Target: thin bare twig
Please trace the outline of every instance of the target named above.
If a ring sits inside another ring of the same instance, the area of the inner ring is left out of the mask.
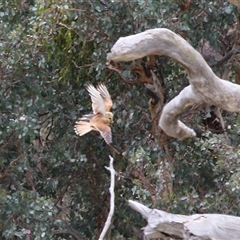
[[[87,64],[81,65],[83,66],[78,66],[76,62],[72,60],[73,64],[74,62],[75,67],[81,69],[81,68],[90,67],[94,65],[96,63]]]
[[[59,22],[58,25],[66,28],[69,30],[74,30],[74,29],[70,27],[63,23]]]
[[[117,69],[117,68],[110,64],[110,62],[107,62],[106,65],[107,68],[114,71],[118,73],[124,81],[131,84],[136,83],[138,82],[137,78],[136,78],[132,80],[128,80],[128,78],[124,77],[124,76],[121,71],[122,70]]]
[[[238,46],[234,48],[223,57],[218,61],[211,64],[209,65],[212,67],[218,67],[220,66],[227,61],[233,56],[231,55],[238,54],[240,51],[240,46]]]
[[[53,233],[56,234],[69,234],[73,236],[78,240],[84,240],[84,239],[81,233],[77,231],[69,225],[66,223],[65,225],[65,229],[61,229],[53,230]]]

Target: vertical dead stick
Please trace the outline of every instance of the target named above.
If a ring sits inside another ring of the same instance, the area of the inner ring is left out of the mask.
[[[110,195],[110,210],[106,221],[103,229],[99,238],[99,240],[103,240],[111,224],[113,213],[114,215],[115,199],[115,195],[114,191],[115,183],[115,171],[113,165],[113,158],[110,156],[109,155],[110,160],[109,167],[105,167],[106,169],[110,171],[110,189],[109,187]]]

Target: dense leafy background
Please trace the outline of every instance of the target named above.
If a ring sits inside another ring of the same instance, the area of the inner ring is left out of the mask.
[[[40,0],[36,1],[2,0],[0,4],[0,71],[1,75],[0,102],[1,113],[0,118],[0,234],[2,239],[96,239],[102,229],[108,213],[109,203],[109,174],[105,168],[109,161],[108,154],[113,155],[115,162],[115,169],[119,174],[116,185],[116,206],[113,225],[110,239],[136,239],[133,229],[144,226],[144,222],[139,215],[129,209],[125,200],[130,199],[138,200],[150,206],[177,213],[190,214],[198,212],[221,213],[240,215],[239,208],[240,150],[239,146],[240,122],[238,115],[223,112],[229,140],[222,134],[215,134],[205,129],[201,121],[208,113],[203,110],[197,111],[190,124],[201,132],[197,139],[183,141],[171,140],[169,144],[171,164],[166,157],[166,153],[151,135],[151,122],[148,107],[148,98],[143,84],[128,84],[116,73],[105,67],[107,53],[119,37],[137,33],[151,28],[166,27],[183,36],[196,48],[201,50],[202,43],[207,42],[218,55],[223,56],[239,43],[236,38],[236,25],[240,10],[224,0],[210,1],[193,1],[189,7],[187,1],[165,0],[154,1],[148,0],[97,1],[74,0]],[[113,144],[125,157],[118,154],[104,143],[103,139],[96,133],[91,133],[83,137],[76,136],[73,130],[74,122],[83,114],[91,112],[91,103],[85,87],[88,83],[96,84],[101,81],[106,84],[114,102]],[[158,57],[158,74],[163,77],[166,101],[172,98],[187,82],[186,74],[180,66],[165,57]],[[231,81],[235,81],[234,60],[213,70],[221,77],[224,73]],[[162,195],[162,168],[171,170],[171,192]],[[128,70],[123,75],[128,78],[134,77]],[[228,34],[231,29],[235,34]]]

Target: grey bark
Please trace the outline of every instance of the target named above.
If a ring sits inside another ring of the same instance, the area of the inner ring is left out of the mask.
[[[141,214],[148,222],[147,226],[142,229],[147,239],[172,237],[170,239],[185,240],[225,240],[229,239],[234,240],[240,240],[240,217],[218,214],[195,214],[190,216],[167,213],[167,212],[155,209],[151,209],[135,201],[129,200],[128,202],[131,208],[132,208]]]
[[[205,61],[201,54],[197,51],[186,41],[181,37],[168,29],[162,28],[156,28],[137,34],[119,38],[112,48],[110,53],[108,53],[107,58],[108,61],[131,61],[150,55],[165,55],[173,59],[182,65],[185,69],[188,75],[190,85],[182,90],[179,95],[164,106],[159,122],[159,126],[163,129],[166,134],[173,137],[181,139],[196,136],[195,131],[187,126],[179,120],[179,116],[188,108],[193,105],[197,105],[203,103],[216,106],[230,112],[240,112],[240,85],[218,78]]]

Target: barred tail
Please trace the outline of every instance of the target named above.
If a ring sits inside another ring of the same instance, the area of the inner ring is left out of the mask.
[[[81,136],[89,132],[94,129],[89,122],[81,121],[77,121],[75,124],[75,125],[74,129],[76,134],[80,136]]]

